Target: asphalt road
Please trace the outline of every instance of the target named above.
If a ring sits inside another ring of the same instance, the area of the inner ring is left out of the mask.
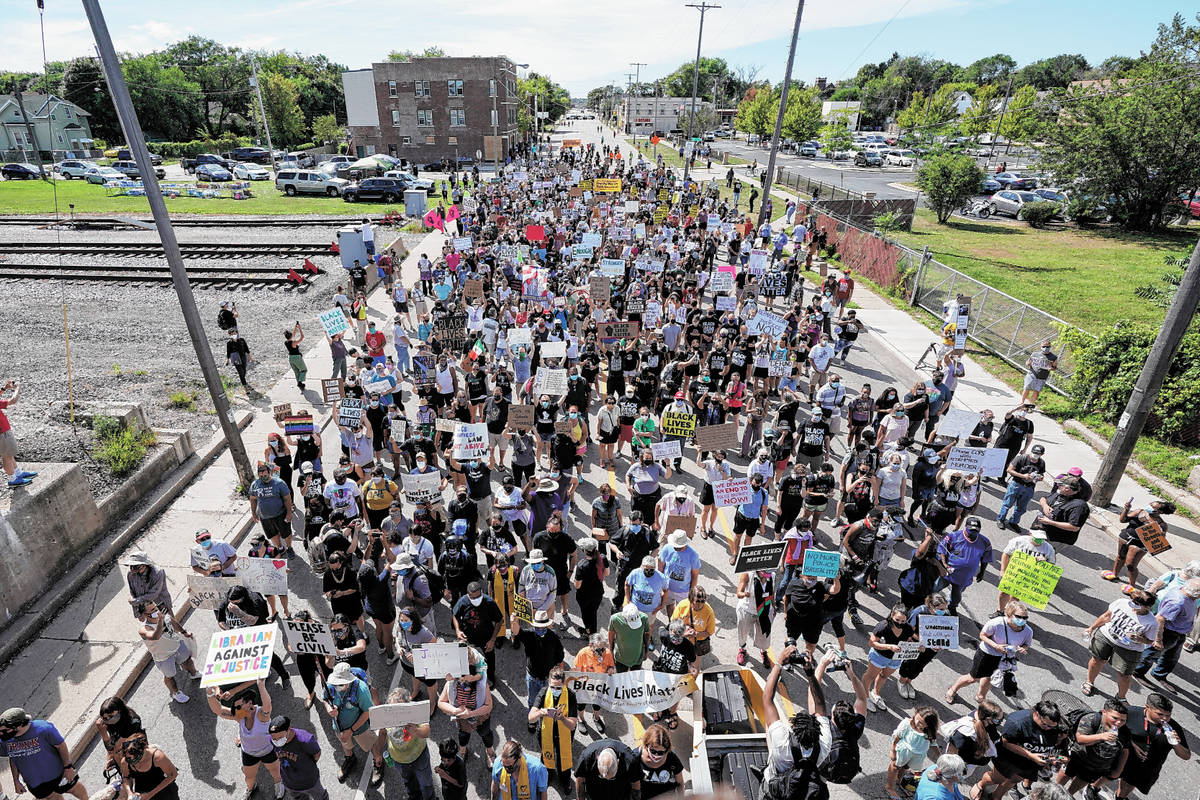
[[[1105,567],[1116,544],[1110,536],[1089,523],[1076,546],[1061,549],[1059,561],[1066,570],[1046,611],[1030,613],[1035,645],[1017,672],[1021,693],[1013,699],[994,693],[991,698],[1010,711],[1027,706],[1051,689],[1078,695],[1088,654],[1079,632],[1120,595],[1115,586],[1098,579],[1097,571]],[[185,680],[182,686],[193,698],[186,704],[170,703],[157,671],[144,675],[126,699],[145,721],[152,742],[162,748],[180,768],[180,794],[182,798],[241,797],[242,778],[234,724],[212,716],[198,687]],[[333,798],[402,797],[397,771],[389,770],[382,790],[369,788],[358,773],[347,786],[334,780],[340,752],[323,711],[303,709],[303,689],[293,670],[293,690],[284,692],[273,677],[268,684],[278,713],[288,713],[295,725],[318,731],[323,779]],[[719,619],[714,651],[703,665],[733,664],[736,650],[733,604],[736,581],[728,567],[728,514],[721,536],[693,543],[704,559],[702,578]],[[864,772],[850,787],[831,786],[834,798],[883,797],[890,733],[915,704],[900,698],[892,681],[883,692],[888,710],[869,714],[862,759]],[[888,346],[867,333],[846,364],[836,366],[853,392],[866,382],[905,388],[917,378],[910,363],[900,360]],[[523,655],[505,647],[498,652],[500,684],[493,721],[499,738],[514,737],[536,751],[536,739],[526,733]],[[970,713],[975,689],[968,687],[959,703],[947,709],[941,696],[957,675],[968,669],[973,651],[969,643],[959,650],[943,652],[914,684],[919,693],[916,703],[932,705],[945,720]],[[898,598],[894,580],[910,554],[910,544],[901,544],[880,582],[881,594],[862,596],[866,629],[849,630],[848,651],[862,669],[866,633]],[[1200,706],[1195,655],[1186,655],[1175,673],[1176,726],[1195,733]],[[961,609],[964,638],[974,637],[996,604],[997,573],[993,567],[983,582],[968,589]],[[592,459],[586,466],[572,512],[572,535],[581,536],[586,512],[600,482],[613,482],[625,501],[623,458],[615,478]],[[318,584],[302,562],[295,561],[291,573],[292,609],[308,607],[325,618],[329,613]],[[1170,757],[1154,794],[1159,797],[1193,797],[1196,785],[1195,767]],[[1001,496],[994,484],[986,484],[979,512],[985,521],[984,532],[998,552],[1011,535],[996,528],[994,520]],[[468,761],[471,798],[488,797],[488,768],[474,739]],[[384,694],[404,673],[385,666],[373,643],[368,649],[373,684]],[[97,790],[105,754],[97,745],[79,763],[88,788]],[[215,626],[210,612],[196,612],[188,628],[204,643]],[[693,731],[685,721],[673,735],[676,751],[687,765]],[[631,719],[608,714],[608,734],[631,743]],[[1113,674],[1107,669],[1098,680],[1098,695],[1087,702],[1095,709],[1114,691]],[[682,476],[668,480],[700,489],[701,473],[689,457]],[[783,681],[792,700],[801,705],[806,692],[802,678],[788,674]],[[827,682],[830,701],[848,696],[849,682],[840,674]],[[452,735],[452,726],[443,714],[432,721],[434,740]],[[563,638],[570,659],[585,642],[577,632]],[[594,125],[585,121],[570,134],[599,141]],[[1143,702],[1148,689],[1135,681],[1129,697],[1133,703]],[[820,545],[830,546],[831,523],[827,518],[819,528]],[[775,653],[783,646],[783,624],[776,624],[772,640]],[[1053,472],[1068,468],[1052,451],[1045,456]],[[448,609],[438,609],[437,630],[449,630]],[[679,709],[682,720],[691,720],[691,701],[686,699]],[[269,797],[271,783],[262,774],[259,797]],[[593,737],[576,734],[576,755]],[[858,312],[870,328],[870,305]],[[763,673],[756,652],[749,665]],[[834,642],[827,631],[822,647]],[[578,622],[578,610],[572,603],[572,618]],[[602,625],[608,611],[607,603],[601,610]],[[834,450],[845,452],[841,440]]]

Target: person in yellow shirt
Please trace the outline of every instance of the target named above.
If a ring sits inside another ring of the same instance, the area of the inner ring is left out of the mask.
[[[670,618],[684,621],[686,626],[685,635],[695,646],[698,659],[711,652],[712,648],[710,640],[716,629],[716,620],[714,611],[707,601],[707,592],[703,587],[693,584],[686,599],[677,604]]]
[[[388,515],[388,511],[392,503],[401,498],[399,488],[395,482],[387,478],[385,471],[382,467],[376,467],[369,478],[363,481],[360,487],[365,502],[367,518],[372,529],[378,529]]]

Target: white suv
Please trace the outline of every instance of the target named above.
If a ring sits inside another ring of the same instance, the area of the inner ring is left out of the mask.
[[[55,170],[64,177],[68,179],[75,178],[84,178],[87,171],[98,167],[94,162],[83,160],[65,160],[55,165]]]
[[[324,194],[330,197],[337,197],[350,182],[315,170],[296,170],[286,169],[278,172],[275,181],[275,187],[289,196],[293,196],[300,193],[319,194]]]

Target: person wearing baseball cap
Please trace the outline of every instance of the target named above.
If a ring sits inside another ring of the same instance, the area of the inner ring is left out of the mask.
[[[1043,458],[1044,448],[1041,444],[1034,444],[1028,453],[1023,453],[1015,457],[1006,467],[1007,487],[1002,503],[997,515],[997,525],[1002,529],[1009,528],[1017,534],[1021,531],[1019,521],[1033,497],[1038,482],[1043,479],[1046,471],[1046,465]]]
[[[220,575],[225,576],[236,576],[236,570],[234,565],[237,555],[236,549],[224,540],[216,540],[208,529],[201,529],[195,532],[194,538],[196,545],[191,551],[190,556],[192,572],[204,576]]]
[[[28,790],[35,798],[60,797],[64,791],[84,800],[89,796],[80,781],[63,736],[51,722],[31,718],[24,708],[12,707],[0,714],[0,754],[7,757],[13,773],[15,788],[18,795]]]
[[[942,586],[950,586],[949,614],[956,614],[964,591],[973,582],[980,582],[994,557],[990,540],[981,533],[981,520],[972,514],[966,518],[963,528],[944,537],[937,548],[937,556],[945,569],[945,574],[941,581]]]
[[[1003,576],[1014,553],[1021,552],[1033,557],[1040,561],[1056,562],[1056,554],[1052,545],[1047,542],[1045,530],[1031,529],[1028,534],[1015,536],[1010,539],[1002,552],[1000,566],[1000,579],[1002,583]],[[1012,599],[1011,595],[999,591],[997,611],[993,613],[992,617],[1002,616],[1007,603]]]
[[[317,762],[321,753],[321,747],[314,734],[304,729],[293,727],[289,718],[283,714],[271,718],[268,729],[272,744],[279,759],[282,782],[290,797],[328,798],[328,794],[321,784]]]

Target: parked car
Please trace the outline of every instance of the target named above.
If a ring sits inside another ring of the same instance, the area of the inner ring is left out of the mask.
[[[342,191],[343,200],[347,202],[368,201],[381,201],[389,204],[398,202],[403,196],[404,191],[407,187],[406,181],[398,178],[369,178],[345,187]]]
[[[300,193],[315,194],[323,194],[333,197],[339,196],[344,188],[349,185],[349,181],[335,177],[318,170],[280,170],[275,179],[275,187],[289,196],[293,196]]]
[[[97,166],[94,162],[81,160],[73,160],[69,159],[60,162],[54,166],[54,171],[68,179],[75,178],[83,178],[87,171]]]
[[[198,154],[194,159],[188,158],[181,159],[181,165],[186,172],[193,174],[200,165],[209,164],[214,164],[226,169],[231,166],[224,158],[218,155],[209,153]]]
[[[728,138],[731,136],[731,132],[728,130],[723,128],[715,131],[714,132],[715,137],[720,138]]]
[[[94,167],[86,172],[83,177],[90,184],[102,185],[112,180],[119,181],[128,179],[126,175],[110,167]]]
[[[227,161],[244,162],[251,162],[259,164],[264,164],[270,162],[270,151],[264,148],[254,146],[252,147],[243,147],[235,148],[229,153],[223,155]]]
[[[986,176],[981,187],[981,193],[991,195],[1003,188],[1001,184],[993,178]]]
[[[878,152],[871,150],[864,150],[856,153],[854,157],[854,164],[857,166],[871,167],[872,166],[882,166],[883,162],[883,158]]]
[[[912,150],[890,150],[885,157],[886,164],[900,166],[911,166],[915,163],[916,155]]]
[[[261,165],[252,163],[238,163],[231,172],[235,178],[247,180],[270,180],[270,171],[265,167]]]
[[[711,142],[715,140],[715,133],[712,131],[708,131],[703,134],[702,139],[706,142]]]
[[[802,144],[798,150],[798,155],[802,157],[816,158],[820,148],[807,144]]]
[[[1068,203],[1070,198],[1064,190],[1057,188],[1038,188],[1033,191],[1044,199],[1048,201],[1059,203],[1064,205]]]
[[[38,168],[34,165],[27,163],[9,163],[0,168],[0,175],[9,180],[18,180],[37,179],[40,175]]]
[[[351,164],[360,159],[358,159],[352,156],[344,154],[333,155],[333,156],[321,163],[324,164]]]
[[[434,181],[427,179],[414,177],[411,173],[398,170],[392,170],[384,173],[383,177],[402,181],[405,185],[405,189],[412,188],[424,190],[431,195],[434,191],[437,185]]]
[[[134,158],[130,150],[125,148],[117,149],[116,159],[124,161],[133,161]],[[150,156],[152,165],[157,166],[161,164],[163,160],[162,156],[156,153],[150,151]]]
[[[233,176],[229,170],[222,166],[215,164],[201,164],[196,169],[194,174],[198,181],[221,182],[233,180]]]
[[[1043,201],[1044,198],[1032,191],[1002,190],[993,195],[989,206],[992,214],[1005,214],[1017,218],[1022,206],[1031,203]]]
[[[131,160],[117,160],[110,166],[114,169],[120,172],[130,179],[140,180],[142,176],[136,162]],[[165,178],[165,169],[158,167],[154,169],[155,176],[160,180]]]
[[[283,156],[286,159],[293,159],[298,162],[299,168],[308,168],[315,165],[315,161],[312,155],[309,154],[302,151],[294,151]]]
[[[1021,173],[1011,172],[1002,172],[995,175],[994,179],[1000,183],[1002,187],[1006,189],[1023,190],[1032,190],[1037,188],[1037,182],[1035,178]]]

